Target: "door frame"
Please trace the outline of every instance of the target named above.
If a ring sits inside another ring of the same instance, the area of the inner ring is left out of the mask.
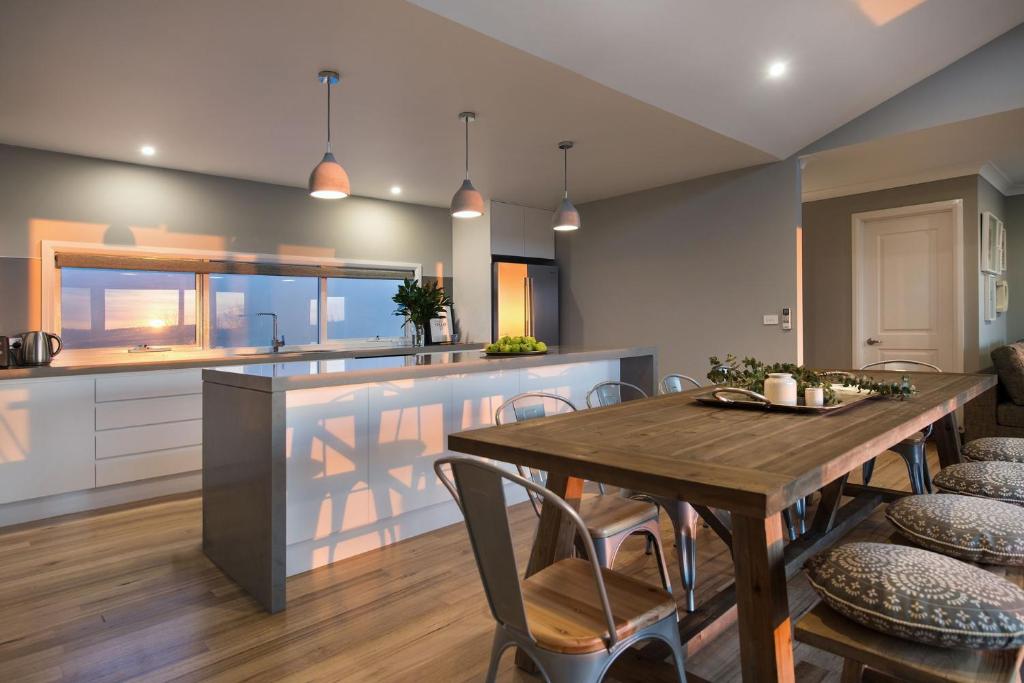
[[[941,201],[852,214],[852,358],[854,367],[860,367],[864,362],[860,342],[863,338],[861,299],[863,276],[861,269],[863,250],[863,232],[868,221],[927,213],[949,212],[953,218],[954,233],[953,238],[954,277],[953,298],[954,312],[953,349],[954,367],[945,370],[962,373],[964,368],[965,300],[964,232],[963,199]]]

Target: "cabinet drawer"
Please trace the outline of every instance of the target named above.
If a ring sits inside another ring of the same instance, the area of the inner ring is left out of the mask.
[[[201,470],[202,460],[202,446],[196,445],[188,447],[153,453],[145,453],[101,460],[96,463],[96,486],[106,486],[157,477]]]
[[[99,403],[96,407],[96,430],[104,430],[200,419],[202,418],[202,395],[184,395],[178,396]]]
[[[96,401],[101,402],[194,394],[202,394],[202,370],[197,368],[187,370],[157,371],[141,373],[127,373],[98,377],[96,381]]]
[[[100,459],[197,445],[202,443],[202,420],[190,420],[190,421],[134,427],[104,431],[96,433],[96,458]]]

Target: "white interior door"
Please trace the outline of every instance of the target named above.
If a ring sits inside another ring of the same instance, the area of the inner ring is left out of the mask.
[[[908,359],[929,362],[947,371],[962,370],[962,281],[962,235],[960,203],[956,201],[854,215],[854,319],[853,360],[857,367],[869,362],[890,359]]]

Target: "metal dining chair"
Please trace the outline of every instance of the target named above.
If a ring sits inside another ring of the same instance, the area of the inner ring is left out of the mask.
[[[653,502],[615,496],[605,496],[602,489],[601,495],[585,498],[580,503],[580,516],[585,520],[588,534],[595,548],[597,560],[602,566],[611,569],[618,551],[624,541],[631,535],[642,533],[648,540],[648,555],[653,549],[664,588],[671,592],[671,582],[660,534],[659,508]],[[497,425],[505,424],[505,415],[510,409],[517,422],[548,416],[547,404],[553,404],[567,412],[576,412],[576,407],[569,400],[556,394],[540,392],[518,394],[504,402],[496,411],[495,420]],[[517,470],[520,476],[542,486],[546,483],[546,473],[517,464]],[[541,512],[541,499],[528,491],[529,499],[539,519]]]
[[[686,682],[675,601],[669,592],[602,566],[583,519],[559,496],[529,479],[511,473],[482,459],[456,455],[436,461],[433,468],[461,508],[491,613],[497,622],[486,681],[494,682],[501,656],[508,647],[516,647],[530,657],[547,683],[599,683],[617,657],[637,643],[648,640],[660,640],[669,646],[679,681]],[[555,506],[575,525],[588,559],[565,558],[526,578],[519,579],[507,512],[504,485],[507,480],[526,488],[530,497]]]
[[[659,385],[661,394],[680,393],[688,390],[686,384],[688,383],[697,388],[701,388],[703,386],[700,381],[690,376],[677,373],[671,373],[664,376]]]
[[[673,498],[646,493],[624,490],[623,495],[640,497],[651,500],[666,511],[673,525],[675,544],[680,570],[680,576],[686,595],[687,612],[695,611],[696,558],[696,536],[699,516],[696,510],[687,502]],[[620,381],[605,381],[597,384],[585,395],[588,408],[612,405],[622,402],[624,396],[630,396],[634,399],[647,398],[647,393],[635,385]]]
[[[930,424],[926,429],[911,436],[888,449],[898,454],[905,461],[912,490],[914,494],[932,493],[933,489],[929,469],[926,453],[926,442],[933,432]],[[941,368],[925,361],[892,359],[872,362],[861,366],[860,370],[866,370],[875,367],[884,367],[890,364],[910,365],[925,368],[931,371],[942,373]],[[869,484],[871,480],[876,459],[872,458],[862,466],[862,478],[865,486]]]

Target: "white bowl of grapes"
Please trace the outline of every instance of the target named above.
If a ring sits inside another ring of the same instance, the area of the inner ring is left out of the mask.
[[[489,357],[501,357],[545,354],[548,350],[547,344],[531,336],[503,336],[496,341],[486,346],[484,350],[485,355]]]

